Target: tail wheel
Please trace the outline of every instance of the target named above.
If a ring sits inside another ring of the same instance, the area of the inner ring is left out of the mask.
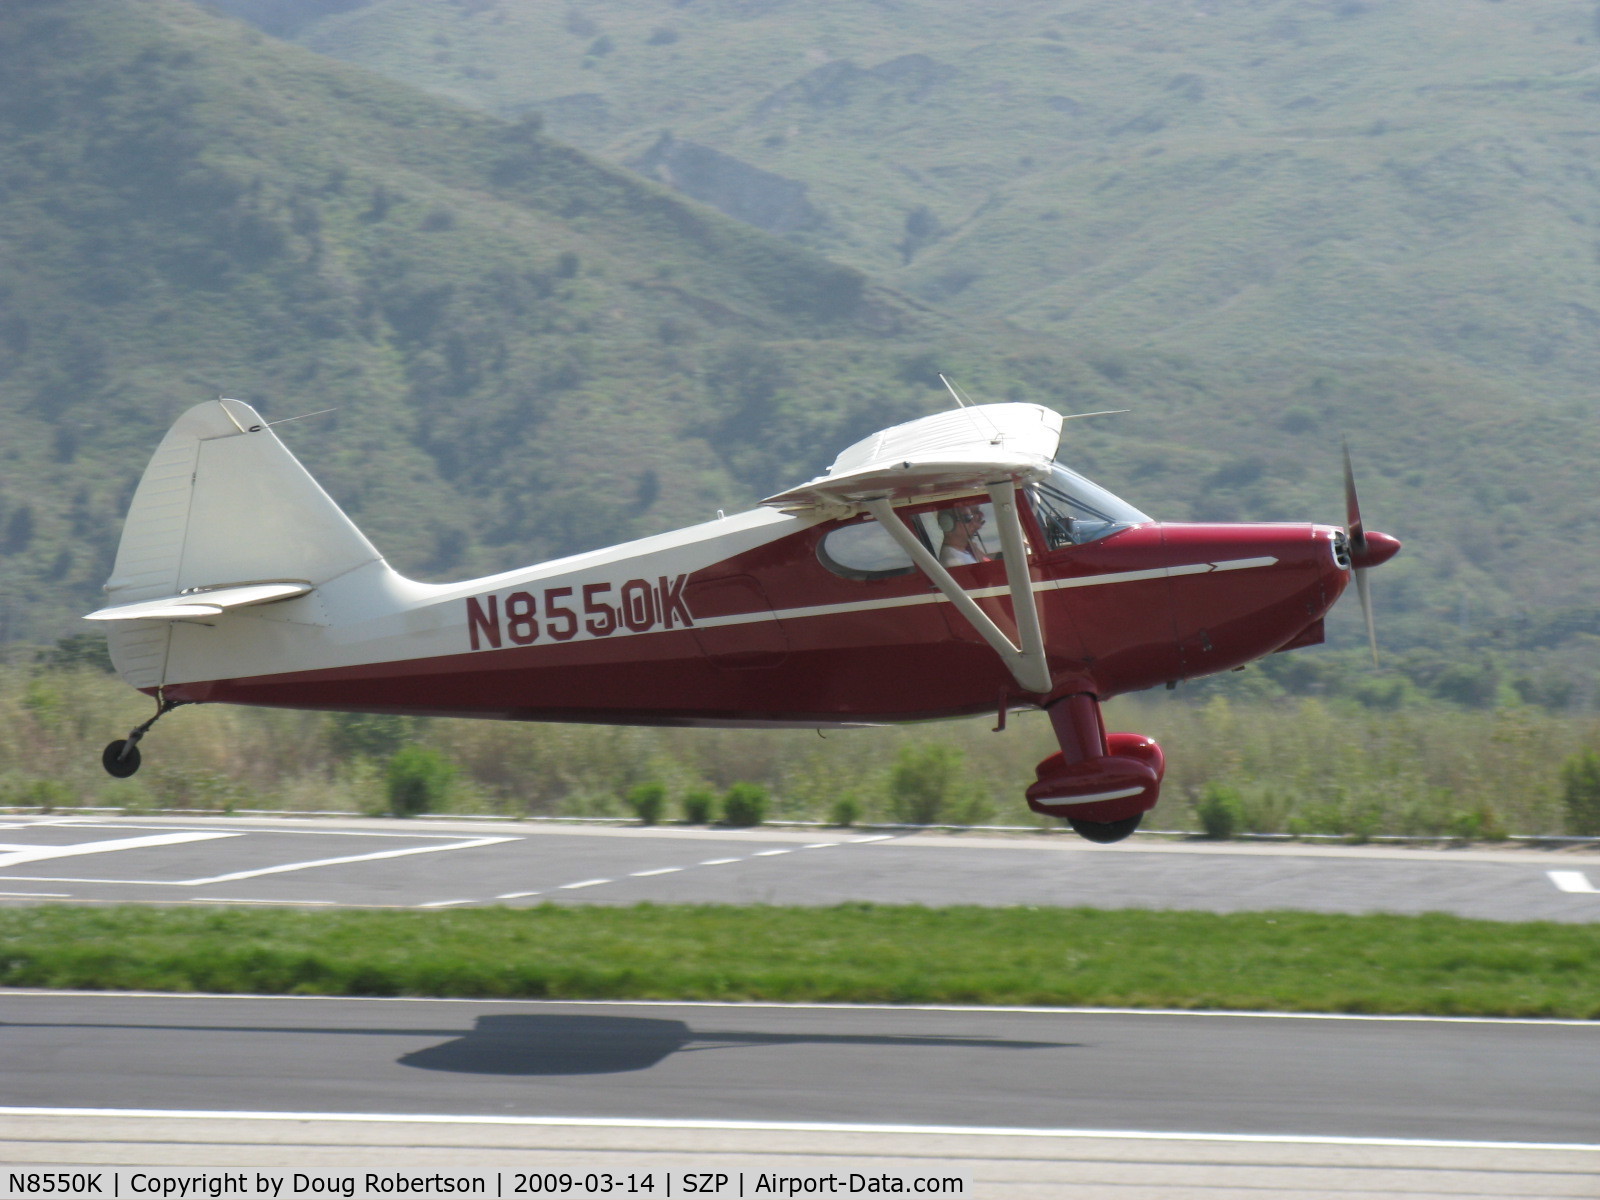
[[[1108,844],[1123,840],[1132,834],[1139,826],[1144,815],[1142,812],[1124,819],[1108,822],[1096,822],[1071,817],[1067,818],[1069,825],[1080,836],[1093,843]]]
[[[109,774],[117,778],[127,778],[136,773],[140,767],[141,755],[136,744],[130,745],[126,738],[110,742],[105,748],[102,757],[102,765]]]

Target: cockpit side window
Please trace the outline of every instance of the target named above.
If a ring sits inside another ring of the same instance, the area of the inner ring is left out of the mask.
[[[1059,464],[1054,464],[1049,478],[1029,487],[1027,491],[1048,550],[1091,542],[1133,525],[1149,523],[1151,518],[1103,488]]]
[[[908,574],[915,570],[914,565],[902,549],[875,519],[869,517],[835,528],[822,538],[817,547],[818,560],[831,571],[846,578],[861,580],[880,580]]]

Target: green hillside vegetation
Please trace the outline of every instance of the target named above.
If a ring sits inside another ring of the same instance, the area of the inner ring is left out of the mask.
[[[678,185],[968,320],[1005,317],[1012,332],[975,325],[992,350],[1023,359],[1039,346],[1039,369],[986,381],[1046,399],[1133,405],[1135,413],[1074,452],[1160,517],[1339,519],[1333,463],[1342,434],[1355,446],[1369,518],[1409,543],[1377,587],[1386,641],[1468,655],[1525,649],[1592,674],[1600,625],[1593,380],[1600,371],[1600,207],[1596,203],[1600,28],[1593,5],[1541,0],[1326,0],[1172,6],[1147,0],[1028,0],[984,8],[955,0],[857,5],[712,0],[670,8],[652,0],[602,0],[569,6],[500,0],[444,5],[421,0],[218,0],[218,5],[321,51],[509,118],[536,111],[560,137]]]
[[[173,0],[62,0],[6,6],[0,13],[0,485],[0,639],[45,641],[77,629],[108,571],[130,491],[167,424],[189,405],[223,394],[248,399],[275,420],[333,407],[336,411],[282,431],[310,468],[401,568],[430,578],[479,573],[698,520],[745,504],[829,448],[938,402],[904,360],[947,325],[854,272],[732,221],[543,136],[535,120],[507,124],[266,38],[245,26]]]

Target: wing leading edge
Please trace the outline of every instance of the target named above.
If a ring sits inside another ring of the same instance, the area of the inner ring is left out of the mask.
[[[764,505],[791,510],[886,499],[892,502],[981,488],[1002,478],[1025,483],[1048,472],[1058,447],[1064,417],[1042,406],[1022,403],[980,405],[949,410],[883,430],[845,449],[823,475],[763,500]]]

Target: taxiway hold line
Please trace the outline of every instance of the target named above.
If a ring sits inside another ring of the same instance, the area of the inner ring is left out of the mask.
[[[1551,1143],[1452,1139],[1088,1129],[736,1120],[723,1119],[527,1116],[442,1114],[123,1109],[0,1106],[0,1116],[48,1116],[91,1118],[253,1120],[309,1122],[361,1122],[542,1127],[746,1131],[1076,1139],[1346,1146],[1600,1152],[1600,1143]]]

